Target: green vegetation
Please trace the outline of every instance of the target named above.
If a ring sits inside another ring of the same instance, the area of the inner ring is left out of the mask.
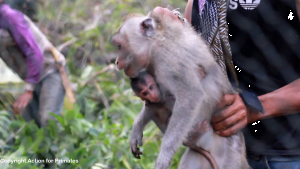
[[[116,52],[108,40],[119,25],[123,15],[130,12],[138,12],[147,13],[156,6],[165,6],[169,5],[174,8],[180,7],[180,11],[183,12],[186,2],[182,0],[163,0],[159,1],[143,0],[59,0],[44,1],[40,0],[38,4],[38,24],[41,29],[57,47],[68,41],[70,45],[64,45],[63,51],[66,55],[72,82],[78,85],[76,93],[77,103],[72,109],[66,100],[62,116],[54,116],[58,123],[51,119],[47,128],[39,129],[33,122],[27,123],[19,117],[14,117],[11,112],[4,110],[0,111],[0,158],[8,160],[25,160],[12,164],[0,164],[1,169],[11,169],[22,168],[26,169],[49,168],[71,169],[76,168],[86,169],[90,168],[101,169],[107,168],[124,169],[149,169],[154,168],[161,141],[161,134],[157,127],[152,123],[145,129],[142,150],[144,154],[140,160],[134,158],[130,151],[129,138],[134,119],[141,109],[142,103],[138,98],[134,96],[128,82],[123,72],[116,72],[111,64]],[[62,160],[71,160],[64,162],[60,161],[49,163],[44,166],[37,162],[29,163],[33,159],[45,160],[55,159]],[[176,167],[185,148],[181,148],[176,155],[172,163],[172,169]]]

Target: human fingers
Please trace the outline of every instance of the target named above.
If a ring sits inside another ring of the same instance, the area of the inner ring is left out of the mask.
[[[244,128],[247,124],[247,119],[243,119],[243,120],[232,126],[226,129],[221,131],[217,131],[216,133],[221,136],[226,137],[230,136],[237,133],[239,131]]]
[[[217,103],[216,109],[217,111],[222,109],[226,106],[231,105],[234,101],[236,97],[236,95],[234,94],[224,94],[220,101]]]
[[[19,110],[24,109],[28,104],[28,100],[24,99],[21,99],[19,105],[18,106]]]
[[[157,14],[160,15],[164,15],[172,19],[172,20],[179,21],[180,21],[176,15],[170,10],[167,8],[163,8],[159,6],[155,8],[154,9],[152,12]]]
[[[224,97],[225,101],[224,102],[230,103],[230,105],[224,109],[214,114],[211,121],[212,123],[216,123],[222,121],[227,118],[238,112],[240,110],[247,110],[245,105],[243,101],[240,97],[239,95],[234,95],[234,97],[228,95]]]
[[[19,99],[17,99],[14,103],[13,107],[14,113],[15,114],[19,114]]]
[[[225,119],[224,120],[217,123],[213,123],[212,125],[214,130],[217,131],[222,130],[228,128],[233,125],[237,123],[242,120],[246,119],[247,118],[247,114],[245,110],[243,109],[239,110],[238,109],[237,113],[234,114]]]

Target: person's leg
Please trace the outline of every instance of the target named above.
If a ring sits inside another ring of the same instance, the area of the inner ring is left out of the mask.
[[[42,127],[47,125],[49,119],[55,119],[54,117],[49,114],[51,112],[55,114],[60,115],[62,110],[65,93],[65,92],[60,74],[57,70],[56,72],[49,74],[42,82],[41,92],[39,98],[39,114],[41,118],[41,125]]]
[[[39,83],[36,87],[34,91],[33,92],[33,96],[31,100],[23,112],[21,112],[21,116],[28,122],[35,120],[36,124],[40,127],[41,126],[40,117],[38,113],[39,107],[39,98],[41,87],[41,83]]]
[[[261,155],[251,155],[247,156],[247,159],[249,164],[252,169],[270,169],[268,165],[267,161],[265,157]]]
[[[292,156],[276,157],[272,157],[268,156],[268,163],[270,167],[270,169],[300,169],[300,156]]]
[[[256,155],[254,156],[249,156],[247,157],[249,165],[250,165],[252,169],[300,169],[300,156],[288,156],[284,157],[278,156],[268,156],[260,155]]]
[[[289,162],[269,162],[270,169],[300,169],[300,161],[291,161]]]

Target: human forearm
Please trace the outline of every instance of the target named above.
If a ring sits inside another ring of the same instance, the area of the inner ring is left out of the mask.
[[[25,109],[32,98],[33,94],[33,92],[28,90],[25,91],[25,92],[20,95],[20,96],[15,102],[13,106],[14,110],[14,114],[21,114],[19,113],[23,110],[21,109]]]
[[[249,123],[259,120],[264,119],[280,116],[291,114],[298,113],[300,112],[300,79],[298,79],[293,82],[281,88],[270,93],[265,94],[258,97],[261,102],[263,106],[264,112],[264,114],[260,113],[250,112],[249,111],[250,117]]]
[[[300,19],[300,0],[296,0],[296,7],[298,15],[298,19]]]
[[[190,24],[191,22],[191,18],[192,8],[193,0],[188,0],[187,4],[185,9],[184,16],[187,20]]]

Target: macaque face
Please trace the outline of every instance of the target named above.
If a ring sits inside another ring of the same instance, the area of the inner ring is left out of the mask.
[[[123,70],[128,77],[133,78],[137,76],[139,71],[147,66],[147,63],[149,63],[149,41],[146,37],[152,36],[154,31],[152,25],[152,19],[144,16],[132,17],[131,15],[122,25],[119,29],[117,33],[113,35],[111,39],[111,43],[117,48],[118,52],[118,56],[115,63],[118,70]]]
[[[123,36],[119,34],[115,34],[111,39],[111,43],[115,46],[118,51],[118,56],[115,63],[117,65],[117,69],[119,70],[128,69],[130,65],[129,66],[130,61],[128,49],[128,42],[127,44],[125,40],[124,42],[124,37],[121,37]]]
[[[139,85],[142,90],[138,93],[139,92],[135,92],[136,96],[141,98],[143,100],[148,100],[149,102],[156,103],[160,101],[161,99],[161,94],[156,82],[152,76],[150,75],[146,75],[145,78],[146,84],[139,84]]]
[[[144,54],[138,55],[134,52],[130,52],[128,51],[132,51],[129,46],[129,42],[128,41],[124,41],[124,38],[120,36],[123,36],[119,34],[114,36],[113,37],[111,41],[117,49],[118,51],[118,56],[115,63],[118,70],[124,70],[125,73],[128,77],[133,78],[137,76],[139,71],[147,65],[148,61],[148,60],[147,56],[143,55]]]
[[[114,35],[111,40],[112,44],[117,48],[118,52],[118,56],[115,63],[118,70],[123,70],[123,68],[125,73],[128,77],[132,78],[136,77],[139,71],[146,66],[149,60],[146,54],[141,53],[137,54],[137,52],[132,52],[131,48],[130,47],[129,42],[124,40],[125,38],[120,34],[116,34],[118,35]],[[141,49],[137,47],[135,50]]]
[[[132,78],[136,77],[141,69],[146,68],[150,60],[149,51],[151,48],[153,41],[152,37],[154,36],[157,30],[156,28],[156,24],[154,20],[150,15],[146,16],[139,14],[133,14],[126,17],[117,32],[113,35],[111,39],[111,43],[117,48],[118,52],[118,56],[115,63],[118,70],[123,70],[128,77]],[[161,16],[165,16],[169,18],[169,22],[176,22],[181,23],[177,16],[173,14],[173,12],[166,8],[156,7],[151,13]]]

